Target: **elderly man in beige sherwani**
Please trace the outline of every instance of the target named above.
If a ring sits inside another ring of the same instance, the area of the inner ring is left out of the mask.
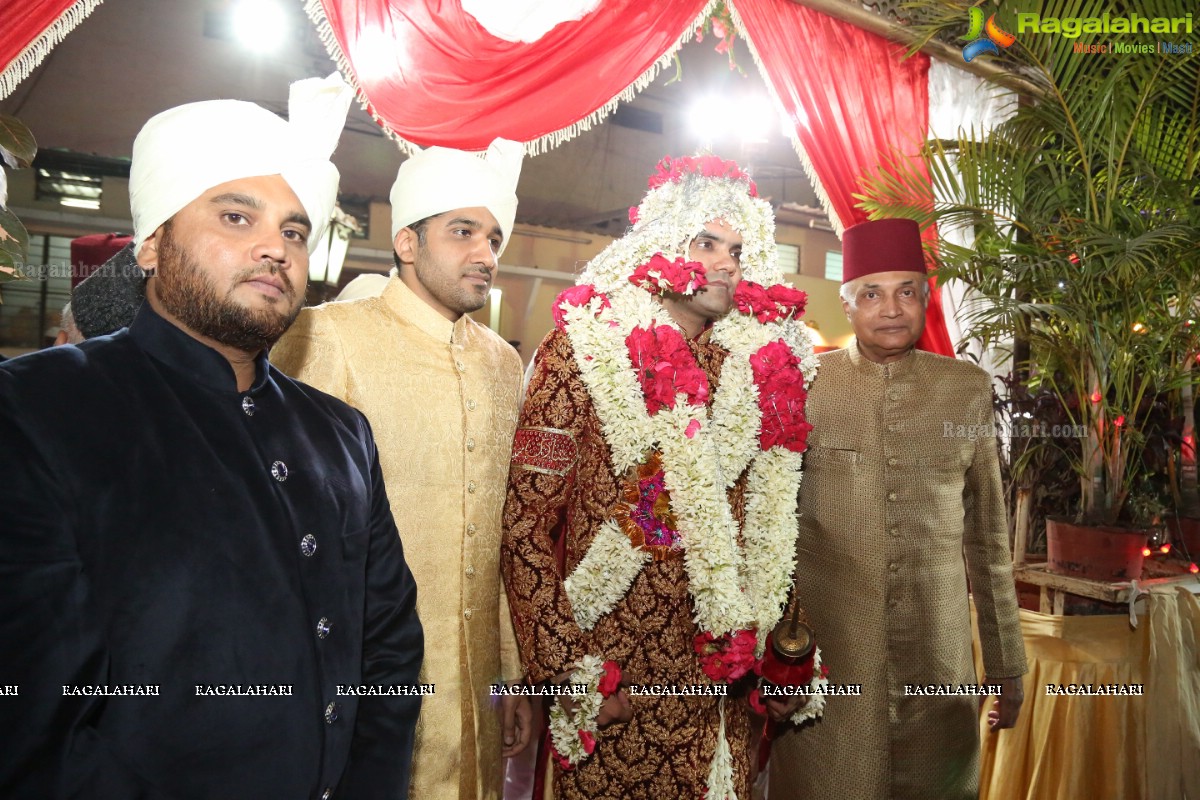
[[[975,365],[913,349],[924,327],[928,288],[918,226],[911,219],[867,222],[845,231],[843,305],[857,337],[847,348],[824,354],[806,408],[812,426],[800,499],[801,512],[796,587],[820,639],[832,680],[839,684],[861,684],[861,696],[829,696],[823,719],[786,734],[775,743],[770,780],[770,800],[934,800],[975,798],[978,793],[980,696],[943,693],[969,691],[980,682],[973,667],[967,580],[975,602],[987,683],[1000,685],[1002,693],[989,715],[992,730],[1014,725],[1023,697],[1021,676],[1026,669],[1013,580],[993,419],[990,377]]]
[[[283,371],[340,398],[362,411],[373,426],[390,503],[418,588],[418,610],[425,627],[427,644],[421,682],[435,684],[434,694],[425,697],[417,730],[410,797],[422,800],[492,799],[502,796],[503,756],[519,753],[530,739],[531,713],[527,698],[490,698],[490,685],[521,677],[512,625],[499,575],[500,522],[522,381],[520,357],[502,338],[466,315],[486,303],[500,254],[513,229],[521,145],[497,139],[485,159],[460,151],[432,147],[403,163],[391,193],[393,237],[398,270],[378,296],[306,309],[270,355]]]

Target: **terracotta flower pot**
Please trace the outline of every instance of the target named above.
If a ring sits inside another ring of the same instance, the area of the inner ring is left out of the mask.
[[[1078,525],[1061,519],[1048,518],[1046,523],[1048,564],[1050,570],[1063,574],[1103,581],[1124,581],[1141,577],[1144,557],[1142,552],[1149,538],[1149,532],[1110,527]]]

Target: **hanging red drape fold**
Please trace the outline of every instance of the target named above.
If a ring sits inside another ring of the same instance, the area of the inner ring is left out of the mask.
[[[861,178],[874,172],[893,152],[916,153],[928,132],[928,57],[920,54],[905,60],[903,46],[788,0],[731,0],[766,80],[794,124],[802,156],[843,228],[868,219],[852,197],[862,191]],[[917,346],[950,357],[954,353],[946,329],[939,292],[932,291],[925,332]],[[928,242],[937,238],[935,229],[925,231]]]
[[[641,0],[606,0],[581,20],[560,23],[534,43],[512,42],[494,37],[452,0],[408,0],[402,4],[383,0],[321,0],[328,27],[378,121],[398,137],[421,146],[436,145],[482,151],[497,136],[530,143],[583,122],[645,75],[678,41],[702,11],[706,0],[680,0],[666,4]]]

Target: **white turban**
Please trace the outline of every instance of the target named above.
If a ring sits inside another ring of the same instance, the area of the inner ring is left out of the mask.
[[[390,193],[392,216],[392,240],[405,227],[420,220],[460,208],[485,207],[495,217],[503,233],[501,253],[510,240],[517,206],[516,186],[519,178],[524,149],[520,143],[498,138],[492,142],[484,158],[469,152],[440,147],[431,147],[412,156],[401,165]]]
[[[289,121],[253,103],[230,100],[205,101],[187,104],[156,114],[143,127],[134,141],[129,188],[136,251],[166,221],[209,189],[232,180],[280,174],[299,199],[313,226],[308,242],[309,253],[316,248],[335,206],[339,174],[329,159],[337,145],[353,93],[337,72],[324,79],[313,78],[292,83],[289,92]]]

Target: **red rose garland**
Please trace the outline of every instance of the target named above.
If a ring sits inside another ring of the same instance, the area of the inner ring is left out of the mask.
[[[611,307],[608,297],[596,291],[592,284],[579,284],[566,289],[558,295],[552,307],[552,314],[555,325],[560,331],[565,331],[566,327],[565,312],[564,306],[585,306],[595,297],[602,298],[600,309]]]
[[[663,408],[674,409],[678,393],[685,393],[689,405],[705,406],[708,402],[709,388],[707,376],[697,363],[683,336],[673,327],[651,323],[649,329],[635,327],[625,339],[630,358],[641,386],[647,411],[652,416]]]
[[[798,360],[784,341],[778,340],[761,347],[750,359],[755,384],[759,393],[758,405],[761,411],[760,446],[765,451],[777,445],[798,453],[804,452],[807,446],[807,436],[813,427],[805,420],[804,409],[807,396]]]
[[[665,157],[657,164],[655,174],[649,179],[648,185],[651,190],[659,188],[669,182],[678,182],[688,174],[697,174],[704,177],[744,181],[748,183],[750,197],[757,197],[757,188],[747,173],[741,170],[735,162],[723,160],[716,156],[710,156],[673,158]]]
[[[672,262],[658,252],[648,262],[637,267],[629,279],[631,283],[655,295],[660,295],[668,292],[689,295],[706,285],[705,268],[698,262],[689,262],[679,256]]]
[[[732,683],[754,669],[758,661],[755,655],[757,636],[753,630],[740,630],[733,633],[714,637],[711,632],[706,631],[694,637],[694,647],[704,672],[713,681],[723,683]]]
[[[807,294],[784,284],[777,284],[767,288],[755,283],[743,280],[737,286],[734,293],[735,306],[741,313],[754,316],[760,323],[765,323],[802,316],[807,300]]]

